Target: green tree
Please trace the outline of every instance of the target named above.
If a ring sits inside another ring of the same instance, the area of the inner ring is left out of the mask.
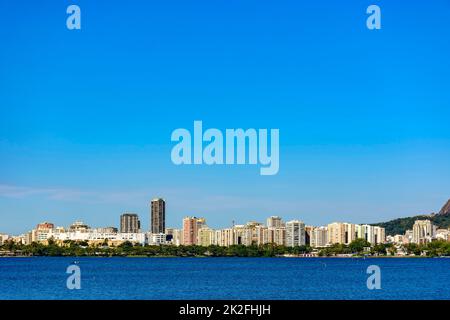
[[[370,247],[370,243],[367,240],[359,238],[354,240],[349,244],[349,248],[352,254],[353,253],[361,253],[363,252],[365,247]]]

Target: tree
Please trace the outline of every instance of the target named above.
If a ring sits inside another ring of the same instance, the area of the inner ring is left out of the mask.
[[[352,254],[353,253],[361,253],[363,252],[365,247],[370,247],[370,243],[367,240],[359,238],[354,240],[349,244],[349,248]]]

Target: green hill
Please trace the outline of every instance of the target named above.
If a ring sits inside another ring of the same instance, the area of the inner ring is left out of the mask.
[[[413,216],[413,217],[398,218],[390,221],[371,224],[377,226],[384,227],[387,235],[404,234],[406,230],[411,229],[413,225],[416,220],[422,220],[427,219],[431,220],[433,224],[440,228],[450,228],[450,200],[448,200],[446,204],[441,209],[438,214],[422,215]]]

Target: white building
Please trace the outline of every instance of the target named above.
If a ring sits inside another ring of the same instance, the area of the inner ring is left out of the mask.
[[[385,229],[381,227],[377,226],[373,226],[365,224],[361,225],[356,225],[356,237],[359,239],[363,239],[367,241],[372,245],[378,244],[386,242]]]
[[[437,230],[436,231],[436,239],[446,241],[450,241],[450,230],[448,229],[439,229]]]
[[[313,227],[310,237],[310,246],[313,247],[324,247],[326,246],[328,242],[327,233],[327,227],[320,226],[322,227]]]
[[[416,220],[413,226],[413,229],[412,242],[418,244],[431,242],[433,238],[434,239],[436,231],[436,227],[432,224],[430,220]]]
[[[291,220],[293,221],[286,222],[286,246],[294,247],[295,246],[300,246],[305,245],[305,225],[302,221],[296,220]]]
[[[149,245],[162,245],[167,244],[166,238],[167,238],[166,234],[164,233],[148,233],[147,238],[148,236],[147,241]]]
[[[67,240],[78,241],[93,241],[98,242],[106,240],[108,241],[123,242],[128,241],[134,243],[138,243],[142,245],[146,244],[146,237],[145,233],[110,233],[98,232],[94,229],[89,229],[87,230],[79,230],[63,232],[51,232],[46,234],[47,238],[38,240],[39,241],[46,240],[52,238],[55,240],[63,241]]]
[[[174,245],[179,246],[182,244],[183,234],[183,230],[179,229],[170,228],[166,228],[166,235],[170,236],[171,237],[170,244]]]

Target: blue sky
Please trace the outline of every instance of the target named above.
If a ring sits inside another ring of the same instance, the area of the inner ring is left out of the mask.
[[[336,221],[367,223],[438,210],[450,196],[450,26],[448,22],[449,2],[441,0],[431,2],[407,1],[229,1],[53,1],[1,1],[0,11],[0,232],[22,233],[45,219],[62,226],[80,218],[92,226],[118,225],[119,215],[127,210],[140,214],[144,228],[148,228],[150,199],[159,195],[167,200],[167,224],[178,228],[184,215],[205,216],[212,227],[228,227],[233,219],[238,223],[279,215],[286,219],[298,218],[315,225]],[[280,172],[275,176],[260,176],[258,166],[174,166],[170,160],[171,132],[178,127],[192,129],[194,120],[202,120],[205,128],[280,128]],[[82,30],[72,32],[66,28],[66,9],[69,4],[79,4],[82,14]],[[382,8],[382,30],[371,31],[366,28],[366,8],[373,2]]]

